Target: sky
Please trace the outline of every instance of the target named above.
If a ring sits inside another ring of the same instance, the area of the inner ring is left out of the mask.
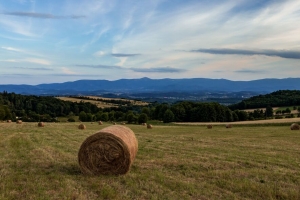
[[[300,0],[151,0],[147,1],[131,0],[0,0],[0,84],[27,84],[34,85],[44,83],[58,83],[79,80],[106,80],[133,79],[147,77],[153,79],[170,78],[174,79],[185,78],[204,78],[238,80],[254,80],[266,78],[300,78]]]

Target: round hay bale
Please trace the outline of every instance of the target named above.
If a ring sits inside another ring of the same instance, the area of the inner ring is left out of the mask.
[[[18,124],[22,124],[22,120],[17,120],[16,123]]]
[[[44,127],[45,123],[44,125],[44,122],[39,122],[38,125],[38,127]]]
[[[300,129],[299,124],[295,123],[293,123],[290,127],[291,130],[299,130]]]
[[[230,124],[226,124],[226,128],[232,128],[232,125]]]
[[[103,124],[102,121],[99,121],[98,124],[101,125]]]
[[[84,124],[80,124],[78,127],[78,129],[86,129],[86,126]]]
[[[115,175],[126,174],[129,170],[134,160],[137,153],[138,147],[138,142],[133,131],[125,126],[117,125],[115,126],[109,126],[90,136],[83,142],[79,150],[78,155],[78,160],[80,168],[83,174],[92,175],[98,175],[102,174],[105,175],[110,174]]]
[[[146,126],[146,123],[142,123],[142,126]]]
[[[115,121],[113,124],[114,125],[116,125]]]
[[[147,124],[147,129],[152,129],[154,127],[150,124]]]
[[[209,129],[212,129],[212,125],[207,125],[208,130]]]
[[[127,123],[122,122],[124,123],[121,123],[121,125],[125,125]]]
[[[12,121],[11,120],[7,120],[7,123],[11,123]]]

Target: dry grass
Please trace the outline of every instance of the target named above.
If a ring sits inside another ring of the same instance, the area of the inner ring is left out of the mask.
[[[251,125],[260,124],[274,124],[278,123],[279,124],[286,123],[290,123],[299,122],[300,120],[300,118],[285,118],[283,119],[276,119],[260,120],[246,121],[230,122],[230,124],[242,125],[246,125],[253,124]],[[177,122],[173,124],[192,125],[209,125],[207,124],[216,125],[225,125],[229,122]]]
[[[47,123],[47,129],[38,128],[35,123],[25,123],[21,126],[14,123],[0,123],[0,199],[125,199],[246,199],[283,199],[296,200],[300,199],[300,131],[290,131],[290,126],[257,126],[250,127],[236,126],[232,129],[227,129],[222,126],[215,126],[210,130],[203,126],[157,126],[153,129],[147,130],[144,126],[127,125],[134,131],[139,142],[139,150],[129,173],[123,176],[85,176],[81,174],[77,159],[77,155],[81,144],[86,138],[99,130],[99,124],[89,124],[89,128],[85,132],[74,128],[74,123]],[[103,127],[112,125],[104,122]]]
[[[100,108],[113,107],[118,107],[119,105],[117,104],[109,103],[98,101],[97,100],[97,99],[110,100],[130,101],[133,105],[137,105],[142,106],[148,105],[150,103],[139,101],[131,100],[115,98],[107,98],[92,96],[86,96],[92,99],[89,100],[85,99],[81,99],[69,97],[56,97],[59,99],[65,101],[77,102],[77,103],[81,102],[79,101],[88,102],[95,105]],[[95,100],[92,100],[93,99]]]

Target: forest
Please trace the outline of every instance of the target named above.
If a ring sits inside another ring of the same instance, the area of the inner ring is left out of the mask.
[[[201,102],[194,102],[184,101],[173,103],[163,103],[153,102],[146,106],[127,104],[121,103],[118,107],[104,108],[99,108],[94,104],[82,101],[78,103],[59,100],[55,97],[45,96],[23,95],[5,92],[0,93],[0,120],[11,120],[22,119],[23,121],[34,122],[40,121],[49,122],[58,122],[57,117],[67,117],[69,122],[75,122],[74,116],[79,116],[79,121],[121,121],[129,123],[144,123],[150,120],[158,120],[166,123],[171,122],[224,122],[241,121],[259,119],[264,119],[273,117],[273,106],[285,106],[300,105],[300,91],[294,91],[284,90],[265,95],[261,95],[249,98],[237,104],[227,106],[214,102],[205,103]],[[246,108],[266,108],[265,110],[257,109],[252,112],[242,111]]]

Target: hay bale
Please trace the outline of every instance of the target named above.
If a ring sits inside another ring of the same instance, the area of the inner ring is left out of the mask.
[[[293,123],[290,127],[291,130],[299,130],[300,129],[299,124],[295,123]]]
[[[115,121],[113,124],[114,125],[116,125]]]
[[[146,126],[146,123],[142,123],[142,126]]]
[[[17,120],[16,123],[18,124],[22,124],[22,120]]]
[[[78,129],[86,129],[86,126],[84,124],[80,124],[78,127]]]
[[[209,129],[212,129],[212,125],[207,125],[208,130]]]
[[[226,128],[232,128],[232,125],[230,124],[226,124]]]
[[[134,160],[137,153],[138,147],[138,142],[133,131],[125,126],[118,125],[114,126],[109,126],[90,136],[83,142],[79,150],[78,155],[78,160],[80,168],[83,174],[91,175],[110,174],[116,175],[125,174],[128,172]]]
[[[121,123],[121,125],[125,125],[127,123],[122,122],[124,123]]]
[[[150,124],[147,124],[147,129],[152,129],[154,127]]]
[[[99,121],[98,124],[101,125],[103,124],[102,121]]]
[[[39,122],[38,125],[38,127],[44,127],[45,123],[44,125],[44,122]]]
[[[11,123],[12,121],[11,120],[7,120],[7,123]]]

